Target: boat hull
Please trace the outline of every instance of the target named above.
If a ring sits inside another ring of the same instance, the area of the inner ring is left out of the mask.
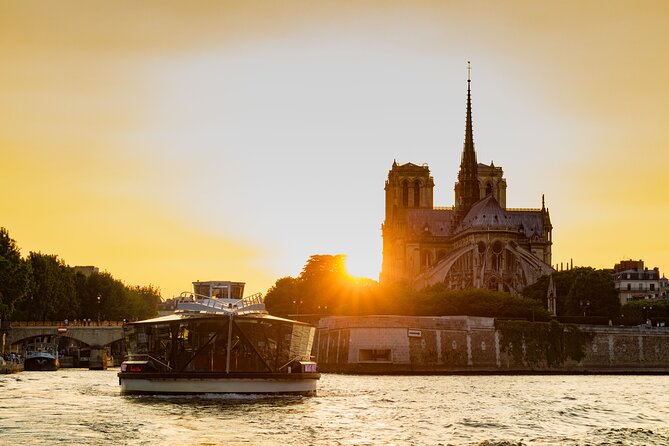
[[[201,394],[265,394],[288,395],[316,395],[317,382],[320,377],[320,373],[299,373],[293,374],[277,373],[136,373],[120,372],[118,375],[121,387],[121,393],[125,395],[152,395],[159,394],[178,395]]]
[[[24,371],[55,371],[59,369],[59,362],[57,358],[46,356],[36,356],[34,357],[30,357],[25,359],[24,364]]]

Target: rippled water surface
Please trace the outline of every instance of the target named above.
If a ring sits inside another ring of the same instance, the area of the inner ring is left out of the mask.
[[[115,445],[239,445],[262,444],[347,445],[405,444],[430,445],[669,445],[669,376],[351,376],[326,374],[321,377],[318,397],[207,396],[182,398],[172,397],[120,397],[116,370],[94,371],[79,369],[62,369],[56,372],[24,372],[12,375],[0,375],[0,445],[98,445],[105,441]]]

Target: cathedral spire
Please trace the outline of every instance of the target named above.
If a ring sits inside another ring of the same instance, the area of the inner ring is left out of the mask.
[[[460,170],[458,174],[458,179],[460,190],[460,202],[455,205],[465,211],[469,209],[472,205],[480,199],[480,190],[478,180],[478,165],[474,146],[471,105],[471,65],[468,61],[467,98],[466,123],[464,147],[461,159]]]

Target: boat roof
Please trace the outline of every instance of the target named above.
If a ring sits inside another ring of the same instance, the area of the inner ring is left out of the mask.
[[[164,316],[133,322],[128,322],[127,325],[141,325],[167,323],[192,319],[223,319],[228,317],[228,314],[194,313],[185,312],[183,313],[176,313]],[[282,318],[266,314],[244,314],[240,315],[235,315],[234,318],[239,318],[243,319],[247,318],[262,319],[269,319],[269,320],[295,323],[303,325],[310,325],[310,324],[300,321]]]

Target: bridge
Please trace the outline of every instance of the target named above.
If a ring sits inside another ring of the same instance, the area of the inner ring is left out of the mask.
[[[52,336],[67,337],[86,344],[92,347],[103,347],[123,339],[123,321],[78,323],[76,324],[65,324],[62,322],[40,322],[26,321],[16,322],[11,322],[9,329],[6,331],[5,346],[9,346],[27,339],[43,336]]]

